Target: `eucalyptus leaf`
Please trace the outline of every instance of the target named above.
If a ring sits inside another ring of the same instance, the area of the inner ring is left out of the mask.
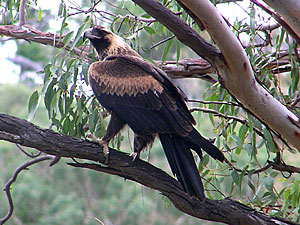
[[[35,91],[31,96],[29,100],[28,109],[29,114],[28,119],[28,121],[31,121],[33,118],[38,108],[40,100],[40,96],[38,92],[39,91]]]
[[[163,64],[166,60],[168,54],[170,50],[173,40],[174,39],[169,39],[171,40],[168,40],[165,46],[162,57],[162,62]]]

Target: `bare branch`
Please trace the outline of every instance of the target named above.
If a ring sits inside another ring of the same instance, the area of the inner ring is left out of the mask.
[[[0,35],[3,35],[11,37],[15,39],[22,39],[26,40],[30,42],[32,41],[38,43],[46,45],[49,45],[58,48],[64,48],[69,51],[72,44],[72,42],[70,42],[68,46],[65,46],[65,43],[62,42],[63,37],[61,37],[58,35],[51,33],[46,33],[36,29],[33,27],[27,24],[26,24],[22,26],[12,25],[4,25],[0,26]],[[87,49],[81,49],[75,46],[72,50],[73,53],[85,59],[88,59]]]
[[[231,105],[239,107],[241,107],[241,105],[237,103],[233,102],[219,101],[212,101],[196,100],[188,100],[188,102],[193,102],[205,104],[218,104]]]
[[[29,168],[28,167],[34,164],[38,163],[42,161],[49,160],[53,159],[55,157],[48,155],[44,155],[46,156],[43,156],[36,158],[24,163],[18,167],[15,171],[13,175],[6,184],[4,188],[8,201],[9,206],[9,210],[6,216],[0,219],[0,225],[1,225],[8,221],[8,219],[12,216],[14,208],[14,204],[12,198],[10,190],[11,190],[11,186],[16,180],[21,171],[22,171]]]
[[[207,61],[200,58],[198,59],[187,59],[179,60],[178,62],[174,61],[166,61],[166,62],[162,64],[161,61],[155,61],[156,64],[165,71],[168,75],[169,76],[174,79],[189,78],[197,78],[205,80],[213,84],[217,82],[217,81],[212,75],[216,74],[215,73],[215,72],[211,66]]]
[[[176,37],[174,36],[176,35],[173,35],[169,37],[151,46],[150,49],[152,49],[170,40]]]
[[[25,151],[19,144],[16,144],[16,147],[23,153],[27,156],[31,158],[35,158],[41,155],[41,152],[39,152],[35,155],[32,153],[30,154]]]
[[[91,7],[87,10],[82,10],[78,4],[77,7],[73,7],[71,6],[68,8],[76,10],[78,12],[72,13],[68,13],[67,16],[68,17],[76,15],[82,13],[86,14],[90,13],[95,10],[95,7],[103,0],[96,0],[98,1],[93,1],[93,3]]]
[[[215,115],[229,120],[233,120],[243,124],[249,127],[249,124],[247,120],[239,118],[239,117],[228,115],[223,114],[216,110],[204,108],[194,108],[190,109],[191,112],[198,111],[204,112],[206,113],[210,113]],[[255,127],[253,127],[253,129],[257,134],[263,138],[264,138],[264,134],[258,129]]]

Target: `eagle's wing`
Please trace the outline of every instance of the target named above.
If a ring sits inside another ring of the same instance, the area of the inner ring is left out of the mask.
[[[180,92],[166,76],[163,72],[151,64],[138,57],[116,55],[108,57],[103,61],[94,63],[90,66],[89,73],[89,78],[90,84],[97,98],[101,105],[117,114],[136,132],[140,134],[169,133],[175,133],[181,136],[185,136],[194,129],[192,126],[195,122],[187,107],[184,102],[184,98]]]

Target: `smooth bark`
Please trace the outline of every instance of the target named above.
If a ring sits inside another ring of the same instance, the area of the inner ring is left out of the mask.
[[[257,82],[253,74],[252,68],[244,50],[222,17],[209,0],[180,0],[202,23],[216,44],[219,48],[221,52],[214,47],[210,45],[173,13],[155,0],[132,0],[140,6],[149,14],[159,21],[177,36],[177,38],[192,49],[203,58],[210,62],[217,71],[220,77],[220,81],[233,96],[239,101],[252,113],[266,125],[274,130],[290,144],[300,151],[300,126],[299,118],[290,111],[290,110],[277,100],[264,88]]]
[[[298,0],[262,0],[281,15],[289,25],[294,31],[296,34],[297,32],[298,37],[300,37],[300,1]]]

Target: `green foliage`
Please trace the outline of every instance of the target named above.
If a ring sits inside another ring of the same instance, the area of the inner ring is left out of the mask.
[[[9,225],[16,224],[15,221],[22,221],[23,224],[33,225],[50,224],[56,225],[65,224],[85,224],[87,225],[98,224],[97,219],[107,224],[109,223],[116,224],[163,224],[174,223],[179,219],[188,224],[198,224],[198,220],[187,216],[183,215],[170,205],[167,207],[164,199],[159,194],[132,182],[116,177],[87,170],[77,169],[66,166],[66,163],[71,161],[63,159],[53,167],[49,167],[49,162],[45,162],[33,166],[22,172],[12,187],[12,196],[14,201],[15,207],[13,218],[6,223]],[[0,85],[0,92],[1,99],[0,104],[0,112],[5,113],[26,119],[28,112],[26,107],[33,89],[21,84],[17,85]],[[1,154],[0,163],[1,174],[0,172],[1,187],[3,187],[18,166],[28,160],[28,157],[16,149],[15,145],[5,142],[0,142],[0,149]],[[43,127],[49,127],[49,122],[45,108],[41,103],[32,122]],[[159,166],[166,166],[166,162],[164,158],[160,146],[154,146],[151,156],[154,161],[159,162]],[[8,209],[8,204],[4,191],[0,195],[0,217],[4,216]],[[24,148],[28,153],[36,154],[38,152],[32,149]],[[129,150],[129,145],[125,147]]]
[[[34,91],[27,99],[30,118],[37,118],[40,108],[39,103],[44,103],[53,130],[66,134],[82,138],[91,133],[96,137],[101,137],[105,131],[109,115],[98,103],[88,86],[87,70],[90,63],[97,60],[95,52],[90,48],[87,57],[79,56],[70,51],[75,48],[85,49],[90,43],[82,41],[82,34],[85,29],[94,24],[100,24],[110,28],[125,39],[129,44],[145,58],[164,61],[198,57],[175,37],[161,24],[130,1],[119,1],[108,5],[104,0],[99,3],[107,12],[89,10],[90,5],[83,5],[84,12],[70,8],[67,2],[62,1],[57,14],[61,27],[57,33],[63,36],[62,41],[66,44],[64,48],[58,50],[45,65],[42,73],[44,77],[42,87]],[[210,84],[194,80],[190,84],[199,83],[196,89],[188,88],[192,94],[206,101],[194,106],[214,112],[207,115],[201,111],[194,114],[202,133],[215,138],[215,143],[224,153],[229,162],[222,164],[211,159],[205,154],[198,166],[209,198],[219,199],[229,196],[270,215],[281,216],[299,222],[299,199],[300,195],[299,184],[299,174],[289,177],[270,168],[263,169],[266,164],[280,156],[286,163],[299,164],[292,151],[275,136],[277,135],[237,103],[220,83]],[[73,169],[67,169],[60,163],[48,176],[44,166],[38,165],[37,173],[41,170],[39,179],[35,178],[35,174],[28,172],[22,178],[21,185],[17,185],[14,194],[18,207],[15,215],[27,224],[59,224],[63,221],[72,224],[95,224],[94,216],[105,223],[136,224],[146,223],[153,224],[173,224],[179,216],[173,207],[167,208],[161,197],[148,190],[137,188],[134,183],[96,173]],[[279,27],[270,33],[259,30],[261,19],[257,8],[250,4],[248,20],[233,21],[234,32],[237,37],[241,38],[247,54],[255,72],[256,79],[278,100],[299,114],[299,107],[293,105],[299,96],[299,58],[296,45],[285,31]],[[178,16],[202,35],[207,35],[200,30],[189,15],[174,1],[160,1],[174,12],[181,12]],[[17,5],[15,1],[7,1],[4,5],[5,11],[1,22],[14,21]],[[158,166],[167,170],[161,147],[155,142],[153,157]],[[16,111],[15,104],[18,98],[25,98],[14,92],[11,103],[0,101],[0,108],[6,112]],[[127,136],[123,133],[110,144],[121,150],[130,149]],[[19,54],[28,55],[33,60],[38,60],[43,52],[39,50],[36,56],[20,46]],[[43,13],[42,9],[34,9],[39,21]],[[184,216],[184,222],[189,225],[197,222]],[[283,59],[289,62],[283,66],[276,63]],[[76,29],[71,29],[70,26],[75,20],[78,24]],[[23,118],[27,116],[25,106],[21,110]],[[0,96],[8,94],[1,87]],[[31,211],[25,209],[29,203],[32,207]],[[8,161],[14,162],[13,157],[8,155]],[[10,177],[6,171],[4,176]],[[286,66],[290,68],[286,73]],[[53,192],[47,192],[52,188]],[[22,199],[26,195],[27,200]],[[5,107],[9,104],[10,108]]]
[[[31,96],[29,100],[28,109],[29,115],[28,120],[31,121],[34,116],[34,114],[35,114],[38,107],[39,101],[39,95],[37,91],[35,91]]]

